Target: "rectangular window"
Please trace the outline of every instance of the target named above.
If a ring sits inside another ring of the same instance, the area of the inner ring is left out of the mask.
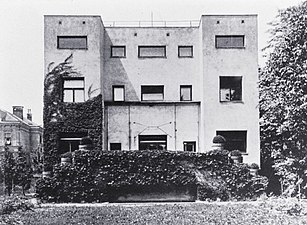
[[[141,100],[144,101],[156,101],[163,100],[164,98],[164,86],[162,85],[158,85],[160,86],[141,86]]]
[[[241,76],[231,77],[232,76],[226,77],[227,76],[223,77],[221,75],[220,80],[220,102],[238,101],[242,101],[242,78]]]
[[[167,135],[139,135],[139,150],[167,150]]]
[[[114,58],[125,58],[126,56],[126,46],[111,46],[111,57]]]
[[[244,35],[217,35],[216,37],[215,35],[216,47],[217,48],[243,48],[245,43],[244,42]]]
[[[80,140],[84,137],[87,136],[87,133],[79,132],[81,133],[68,132],[70,133],[62,133],[60,134],[59,147],[59,153],[62,154],[68,152],[72,152],[79,149]]]
[[[166,58],[166,46],[138,46],[138,57],[141,58]]]
[[[184,151],[195,152],[196,152],[196,142],[194,141],[190,142],[192,141],[187,142],[186,140],[184,143],[183,141],[183,147]]]
[[[5,143],[6,147],[7,146],[12,144],[11,136],[11,133],[4,133]]]
[[[87,36],[58,36],[57,39],[57,48],[60,49],[87,49]]]
[[[124,86],[113,86],[113,101],[124,101],[125,99],[125,97]]]
[[[191,101],[192,99],[192,86],[190,85],[181,85],[180,88],[180,101]]]
[[[242,152],[246,152],[247,135],[247,131],[217,131],[216,134],[219,135],[223,136],[226,140],[225,149],[229,150],[230,151],[235,150],[239,150]]]
[[[178,46],[178,57],[181,58],[192,58],[193,56],[193,46]]]
[[[110,150],[121,150],[121,143],[110,143]]]
[[[64,82],[64,94],[63,101],[66,102],[84,102],[84,78],[76,78],[72,79],[65,79]]]

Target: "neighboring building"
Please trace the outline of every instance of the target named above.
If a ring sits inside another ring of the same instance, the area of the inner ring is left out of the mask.
[[[100,16],[45,16],[45,72],[48,73],[48,67],[51,62],[60,63],[73,52],[73,66],[83,75],[63,80],[63,102],[83,102],[89,99],[88,90],[97,90],[90,96],[102,94],[101,110],[102,120],[101,149],[110,150],[163,149],[184,151],[205,152],[211,149],[213,137],[219,133],[227,139],[229,150],[240,149],[244,154],[244,161],[260,163],[259,111],[258,106],[258,70],[257,15],[206,15],[201,17],[199,23],[186,26],[139,26],[104,26]],[[81,138],[83,132],[62,132],[56,135],[53,141],[58,143],[61,152],[75,150],[77,141]],[[49,123],[49,118],[44,118],[45,123]]]
[[[13,106],[13,113],[8,112],[0,109],[0,151],[2,152],[5,146],[9,147],[11,151],[12,150],[17,151],[20,146],[21,148],[27,152],[31,153],[35,153],[42,148],[43,132],[43,128],[32,121],[32,115],[31,110],[29,110],[26,117],[23,116],[23,106]]]

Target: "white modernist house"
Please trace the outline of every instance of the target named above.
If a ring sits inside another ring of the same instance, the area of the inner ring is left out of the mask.
[[[143,26],[139,23],[134,26],[120,26],[104,24],[100,16],[63,16],[52,15],[44,17],[45,27],[45,72],[50,62],[60,63],[73,52],[73,66],[83,75],[63,82],[63,101],[76,103],[88,100],[88,89],[95,90],[94,95],[102,95],[103,132],[102,136],[103,150],[130,150],[153,149],[203,152],[211,150],[213,136],[219,134],[227,139],[226,149],[231,150],[239,149],[243,154],[244,162],[260,162],[259,114],[258,103],[258,70],[257,15],[204,15],[197,24],[167,26],[169,24]],[[70,140],[67,134],[65,141]]]

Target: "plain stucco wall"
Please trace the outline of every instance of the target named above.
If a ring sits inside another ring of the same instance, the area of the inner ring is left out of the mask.
[[[257,35],[257,15],[239,15],[237,16],[203,16],[201,25],[202,33],[203,77],[203,95],[201,120],[202,122],[203,136],[202,150],[210,150],[212,144],[212,140],[215,135],[217,130],[247,130],[247,155],[244,156],[244,162],[253,162],[260,163],[260,148],[259,125],[258,92],[258,88],[257,84],[258,78],[258,63],[257,54],[258,50]],[[225,102],[221,103],[219,100],[219,76],[242,76],[242,102]],[[238,49],[233,48],[229,49],[219,49],[215,47],[215,35],[245,35],[245,47]]]
[[[139,145],[138,135],[167,135],[167,150],[183,150],[183,141],[196,141],[198,144],[198,125],[199,103],[185,104],[176,103],[178,104],[169,103],[171,104],[153,104],[155,105],[145,104],[140,105],[138,104],[120,105],[107,106],[108,128],[108,143],[122,143],[122,150],[134,150],[139,149],[138,143]]]

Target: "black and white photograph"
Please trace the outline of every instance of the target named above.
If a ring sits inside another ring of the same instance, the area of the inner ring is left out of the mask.
[[[163,225],[219,224],[307,224],[307,0],[301,0],[155,0],[27,0],[0,0],[0,225],[114,225],[118,224]]]

